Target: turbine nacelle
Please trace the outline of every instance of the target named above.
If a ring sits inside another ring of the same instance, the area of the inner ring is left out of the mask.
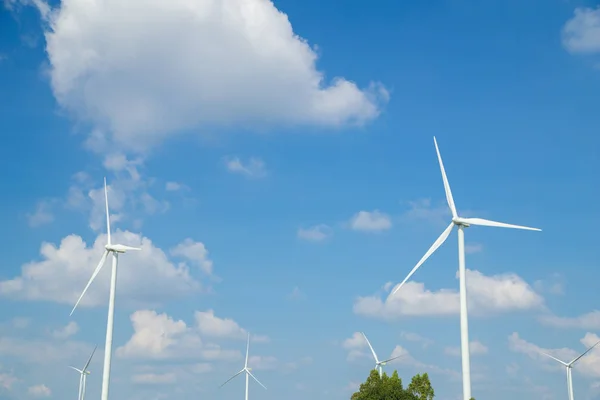
[[[452,220],[453,224],[457,226],[461,226],[465,228],[471,227],[470,226],[470,224],[460,217],[453,217]]]
[[[138,248],[119,244],[106,244],[105,247],[106,251],[118,253],[124,253],[127,251],[140,251],[141,249],[142,248]]]

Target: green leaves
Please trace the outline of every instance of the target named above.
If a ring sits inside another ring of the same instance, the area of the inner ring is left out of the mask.
[[[427,373],[422,374],[418,374],[413,377],[408,389],[409,392],[416,396],[417,399],[422,400],[433,400],[435,394],[430,381]]]
[[[370,374],[366,381],[361,385],[359,391],[355,393],[351,396],[351,400],[418,400],[421,399],[403,388],[402,381],[395,370],[390,378],[385,372],[381,378],[378,371],[375,368]]]

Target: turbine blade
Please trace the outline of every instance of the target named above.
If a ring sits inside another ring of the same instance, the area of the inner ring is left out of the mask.
[[[247,348],[245,362],[245,369],[248,366],[249,350],[250,337],[250,333],[248,333],[247,344]]]
[[[266,386],[265,386],[248,370],[245,371],[260,385],[265,389],[267,389]]]
[[[461,218],[461,221],[471,225],[487,226],[494,227],[510,228],[517,229],[536,231],[541,231],[541,229],[517,225],[510,224],[499,222],[478,218]]]
[[[68,367],[76,371],[81,374],[83,374],[83,371],[80,370],[72,366],[70,366]]]
[[[109,212],[108,199],[106,177],[104,179],[104,183],[105,203],[106,210],[107,230],[107,240],[108,244],[111,244],[111,238],[110,219]]]
[[[452,221],[449,226],[442,233],[422,258],[401,283],[401,284],[397,286],[391,294],[394,295],[408,280],[425,261],[443,244],[448,237],[454,225]]]
[[[387,363],[394,360],[399,358],[403,356],[404,355],[400,355],[395,357],[394,357],[384,361],[381,363]]]
[[[544,352],[539,352],[542,354],[553,359],[558,362],[567,367],[570,365],[557,358],[549,354]]]
[[[222,387],[233,379],[238,376],[245,371],[244,369],[240,371],[234,375],[226,381],[221,385],[219,386]]]
[[[371,351],[373,355],[376,362],[377,363],[379,363],[378,357],[377,357],[376,353],[373,348],[366,336],[363,332],[361,332]]]
[[[600,341],[598,341],[592,346],[587,349],[587,350],[572,361],[568,364],[571,365],[572,365],[580,359],[594,348],[599,344],[600,344]]]
[[[83,371],[87,371],[87,369],[97,348],[97,345],[96,345],[93,350],[93,351],[90,356],[83,369]]]
[[[142,249],[138,247],[134,247],[123,245],[121,245],[124,250],[129,251],[141,251]]]
[[[457,211],[455,205],[450,187],[445,170],[441,156],[438,146],[436,138],[434,136],[434,142],[439,163],[442,175],[443,181],[447,202],[452,213],[453,218],[457,217]]]
[[[109,253],[106,249],[102,256],[99,263],[93,273],[91,277],[80,296],[72,310],[70,314],[71,316],[82,299],[91,284],[96,277],[103,266]]]

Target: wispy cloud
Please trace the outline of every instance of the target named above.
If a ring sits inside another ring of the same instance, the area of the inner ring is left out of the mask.
[[[266,177],[267,173],[266,166],[263,160],[255,157],[251,157],[247,162],[243,162],[239,157],[225,157],[225,163],[226,167],[229,172],[234,173],[240,174],[246,176],[250,178],[262,178]]]
[[[350,228],[356,231],[371,232],[379,232],[391,229],[392,225],[390,216],[377,210],[373,211],[361,211],[355,214],[350,220]]]

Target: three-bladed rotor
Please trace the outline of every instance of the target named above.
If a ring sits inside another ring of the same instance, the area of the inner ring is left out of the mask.
[[[88,289],[104,265],[109,254],[109,253],[116,257],[120,254],[130,251],[138,251],[142,248],[128,246],[120,244],[112,244],[111,239],[110,216],[109,211],[106,178],[104,180],[105,206],[106,212],[107,236],[107,243],[105,246],[105,250],[96,268],[74,306],[70,314],[71,316],[83,298]]]
[[[541,231],[541,229],[505,223],[479,218],[464,218],[459,216],[455,204],[442,159],[436,139],[434,136],[434,142],[443,181],[447,203],[450,209],[452,216],[451,222],[412,270],[400,284],[396,286],[390,295],[393,295],[407,282],[418,269],[446,240],[449,236],[454,226],[465,228],[473,225],[508,228],[535,231]]]
[[[248,367],[249,353],[250,334],[248,332],[247,344],[246,355],[245,359],[244,368],[242,369],[222,384],[219,386],[222,387],[229,382],[241,374],[244,373],[251,377],[261,386],[265,389],[267,389],[251,372],[251,368]]]
[[[376,363],[376,369],[378,369],[380,374],[380,377],[382,377],[383,373],[382,367],[386,365],[387,363],[392,361],[401,357],[403,355],[401,355],[382,361],[379,360],[377,355],[375,351],[370,342],[366,336],[364,332],[361,332],[372,353],[373,356]]]

